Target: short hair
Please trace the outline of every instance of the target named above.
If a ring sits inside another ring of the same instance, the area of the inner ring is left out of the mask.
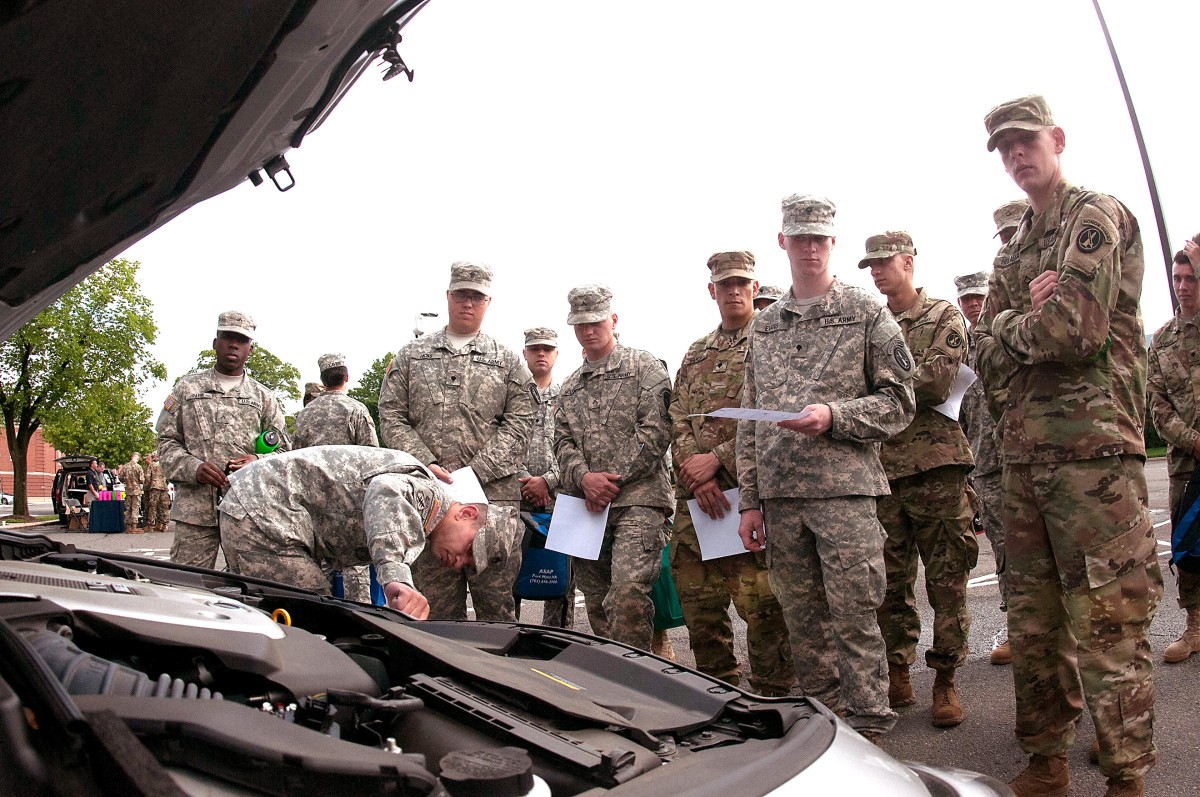
[[[1173,263],[1174,264],[1192,265],[1190,260],[1184,251],[1182,250],[1174,254]]]
[[[336,367],[325,369],[321,371],[320,378],[323,385],[327,388],[336,388],[341,386],[347,382],[349,375],[347,366],[336,366]]]

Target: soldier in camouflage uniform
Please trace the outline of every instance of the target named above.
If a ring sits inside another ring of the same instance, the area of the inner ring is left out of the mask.
[[[490,503],[518,508],[521,496],[518,476],[535,418],[532,376],[518,356],[480,330],[490,299],[492,272],[486,265],[456,261],[452,266],[447,298],[449,323],[444,329],[409,342],[396,354],[386,371],[378,405],[380,435],[385,446],[406,451],[421,460],[440,480],[450,481],[450,471],[471,466]],[[447,569],[428,551],[413,564],[415,583],[430,601],[430,616],[435,619],[465,619],[468,585],[477,620],[515,621],[515,602],[511,591],[520,567],[520,545],[515,545],[508,560],[478,574]]]
[[[319,382],[308,382],[305,384],[302,401],[302,407],[307,407],[309,403],[319,395],[324,392],[324,386]]]
[[[322,382],[319,388],[296,415],[292,445],[293,449],[322,445],[357,445],[378,447],[375,425],[368,409],[363,403],[345,394],[349,376],[344,355],[337,353],[330,353],[317,358]],[[372,602],[369,566],[357,566],[342,572],[343,596],[350,600],[366,603]]]
[[[598,284],[573,288],[568,295],[570,307],[567,323],[573,326],[587,361],[563,383],[556,415],[555,452],[559,464],[560,492],[585,499],[588,510],[598,512],[611,506],[599,560],[573,559],[576,583],[583,592],[592,632],[648,651],[652,647],[654,608],[650,595],[661,568],[662,550],[667,541],[665,521],[675,506],[665,459],[670,441],[670,382],[665,364],[647,352],[622,346],[613,335],[618,316],[611,309],[612,291]]]
[[[1189,240],[1184,250],[1176,254],[1172,269],[1172,282],[1179,304],[1176,314],[1153,335],[1149,354],[1148,400],[1155,427],[1168,446],[1169,498],[1173,516],[1177,513],[1184,490],[1200,459],[1200,293],[1198,289],[1195,264],[1200,261],[1200,246]],[[1200,574],[1181,569],[1177,570],[1179,606],[1187,613],[1187,626],[1181,637],[1168,646],[1164,653],[1164,662],[1179,663],[1200,650]]]
[[[244,313],[233,311],[220,314],[213,346],[217,360],[214,368],[180,377],[157,420],[157,450],[165,477],[176,484],[176,494],[171,509],[172,529],[175,535],[171,553],[172,562],[210,568],[214,567],[220,542],[217,509],[220,492],[228,487],[227,474],[256,459],[255,441],[263,432],[275,430],[281,440],[278,451],[286,451],[289,446],[282,409],[270,391],[245,373],[244,364],[253,347],[254,321]]]
[[[554,418],[561,386],[553,382],[552,374],[558,355],[558,337],[556,331],[548,327],[536,327],[525,331],[525,344],[522,355],[533,377],[536,388],[535,405],[537,416],[530,438],[526,457],[519,478],[522,493],[521,512],[552,514],[555,496],[559,485],[558,466],[553,450]],[[569,577],[564,598],[543,601],[542,625],[572,628],[574,624],[574,579]]]
[[[138,520],[140,509],[144,476],[143,468],[138,464],[140,455],[134,451],[130,461],[121,465],[118,471],[118,477],[125,486],[124,508],[125,512],[125,528],[128,533],[138,533]]]
[[[232,572],[278,581],[329,595],[327,571],[372,563],[378,571],[389,606],[424,620],[428,613],[428,602],[414,587],[410,566],[425,549],[451,569],[483,570],[506,559],[505,545],[512,539],[515,510],[454,502],[428,469],[405,452],[357,446],[329,445],[293,451],[252,463],[231,476],[229,489],[220,506],[222,540]]]
[[[1032,204],[993,270],[987,299],[975,331],[978,366],[993,405],[1003,396],[1002,441],[1005,541],[1008,577],[1008,616],[1016,689],[1016,734],[1031,763],[1011,784],[1017,795],[1065,794],[1070,787],[1066,754],[1073,741],[1082,702],[1069,651],[1060,650],[1060,629],[1067,628],[1077,641],[1078,676],[1098,735],[1100,768],[1108,778],[1107,797],[1143,794],[1142,777],[1157,759],[1153,738],[1154,694],[1148,632],[1163,588],[1147,501],[1143,435],[1147,365],[1139,302],[1143,273],[1143,253],[1137,219],[1114,198],[1074,187],[1061,176],[1065,133],[1054,123],[1044,98],[1031,96],[998,105],[985,116],[989,151],[999,149],[1002,164]]]
[[[935,408],[949,398],[967,349],[967,334],[961,313],[947,301],[936,299],[914,286],[915,247],[908,232],[894,231],[868,237],[859,269],[870,269],[871,276],[901,328],[915,363],[912,384],[918,408],[912,423],[883,444],[879,455],[889,481],[890,495],[879,497],[877,514],[888,535],[884,553],[887,576],[887,595],[877,614],[888,650],[890,704],[894,707],[914,704],[915,700],[909,676],[920,635],[920,617],[916,607],[914,585],[918,574],[917,557],[924,563],[926,593],[934,614],[932,647],[925,652],[926,664],[936,672],[933,688],[931,719],[937,728],[959,725],[964,715],[956,693],[954,671],[967,660],[970,614],[966,600],[966,582],[979,554],[972,521],[975,511],[968,497],[966,475],[973,465],[970,448],[956,417],[950,417]]]
[[[888,493],[887,479],[878,457],[878,444],[908,426],[916,407],[911,384],[912,360],[897,322],[876,300],[861,289],[840,283],[830,272],[829,260],[834,244],[834,205],[823,197],[791,195],[783,200],[783,227],[778,239],[789,260],[793,286],[784,298],[760,312],[752,324],[742,407],[805,413],[802,418],[778,422],[741,420],[737,432],[740,534],[748,551],[766,550],[770,584],[783,607],[801,690],[844,714],[850,726],[875,740],[892,728],[897,716],[888,704],[886,685],[887,653],[875,614],[886,592],[883,553],[885,534],[877,518],[875,497]]]
[[[378,443],[374,422],[366,406],[361,402],[347,395],[348,374],[344,354],[324,354],[318,359],[323,389],[295,415],[296,428],[293,437],[293,449],[319,445],[359,445],[377,447]]]
[[[757,283],[754,276],[754,256],[749,252],[715,253],[707,262],[710,272],[709,293],[718,306],[721,321],[717,329],[692,344],[678,369],[670,411],[673,428],[672,457],[677,472],[676,489],[677,507],[671,543],[671,572],[683,612],[697,669],[738,686],[742,672],[733,647],[734,634],[728,611],[731,600],[747,627],[751,689],[768,696],[786,695],[795,681],[790,645],[781,607],[770,587],[764,554],[751,552],[703,561],[688,501],[696,498],[702,511],[717,520],[733,510],[722,491],[737,487],[736,420],[695,415],[727,407],[740,407]]]
[[[146,530],[160,532],[166,531],[170,506],[169,494],[167,482],[156,454],[151,452],[146,458],[146,466],[144,470],[144,497]]]
[[[756,311],[763,309],[781,299],[784,293],[781,288],[774,286],[760,286],[757,294],[754,298],[753,306]]]

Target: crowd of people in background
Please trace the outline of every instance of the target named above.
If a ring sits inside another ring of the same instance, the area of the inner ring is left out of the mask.
[[[816,195],[785,197],[778,243],[789,263],[790,286],[759,286],[750,251],[717,252],[705,264],[717,325],[696,338],[674,374],[652,353],[620,343],[612,290],[592,283],[571,289],[565,303],[584,361],[560,382],[554,374],[561,341],[548,325],[529,328],[520,354],[481,331],[492,296],[492,269],[469,261],[451,265],[445,327],[405,344],[386,367],[375,424],[365,406],[344,393],[350,376],[341,353],[319,357],[320,384],[309,383],[293,436],[268,451],[255,443],[285,425],[275,396],[244,373],[256,326],[245,312],[221,313],[214,342],[216,366],[178,382],[157,421],[159,472],[175,482],[172,561],[212,567],[222,545],[231,570],[328,592],[330,571],[342,571],[346,596],[369,601],[372,564],[388,604],[421,618],[466,620],[469,601],[477,620],[516,621],[513,584],[521,564],[522,514],[551,517],[564,495],[607,515],[598,558],[573,558],[569,594],[545,607],[544,623],[570,626],[578,587],[592,632],[646,650],[670,645],[655,633],[651,589],[667,556],[698,670],[765,695],[801,694],[819,699],[877,744],[895,725],[897,708],[920,702],[909,676],[921,633],[915,586],[921,562],[934,631],[924,662],[936,673],[927,708],[934,727],[955,727],[966,711],[955,673],[968,656],[967,578],[978,557],[977,529],[991,542],[1007,626],[996,631],[991,662],[1014,667],[1017,736],[1030,764],[1010,785],[1018,795],[1065,795],[1070,787],[1066,754],[1085,703],[1098,733],[1093,757],[1108,779],[1108,797],[1143,794],[1142,778],[1155,761],[1152,670],[1147,632],[1164,587],[1147,503],[1143,433],[1147,404],[1169,448],[1173,506],[1200,458],[1200,298],[1195,273],[1200,247],[1190,241],[1173,266],[1180,313],[1155,335],[1148,359],[1139,310],[1143,263],[1138,222],[1117,199],[1071,185],[1061,171],[1066,138],[1042,97],[1030,96],[1000,104],[986,115],[987,145],[1025,196],[993,212],[1000,244],[991,272],[968,268],[956,278],[956,302],[931,296],[918,284],[916,240],[907,231],[887,230],[867,238],[858,267],[869,270],[878,294],[843,283],[830,267],[837,240],[834,202]],[[745,553],[705,560],[696,535],[697,512],[715,521],[734,515]],[[1188,628],[1165,658],[1177,662],[1200,650],[1200,575],[1178,583]],[[459,504],[445,488],[469,466],[487,500]],[[735,655],[730,606],[747,624],[748,662]],[[791,413],[781,421],[748,414],[756,410]],[[743,411],[737,420],[710,415],[719,410]]]

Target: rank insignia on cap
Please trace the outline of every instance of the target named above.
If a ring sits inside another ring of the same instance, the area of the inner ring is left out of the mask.
[[[1104,235],[1098,228],[1088,225],[1077,235],[1076,245],[1079,250],[1084,253],[1092,253],[1099,249],[1104,240]]]

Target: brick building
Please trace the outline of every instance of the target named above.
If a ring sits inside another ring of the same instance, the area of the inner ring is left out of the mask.
[[[27,458],[27,488],[29,497],[50,497],[52,490],[53,478],[57,468],[54,460],[62,454],[44,440],[40,428],[34,432],[30,441]],[[0,485],[5,493],[12,494],[14,477],[12,464],[5,435],[0,434]]]

